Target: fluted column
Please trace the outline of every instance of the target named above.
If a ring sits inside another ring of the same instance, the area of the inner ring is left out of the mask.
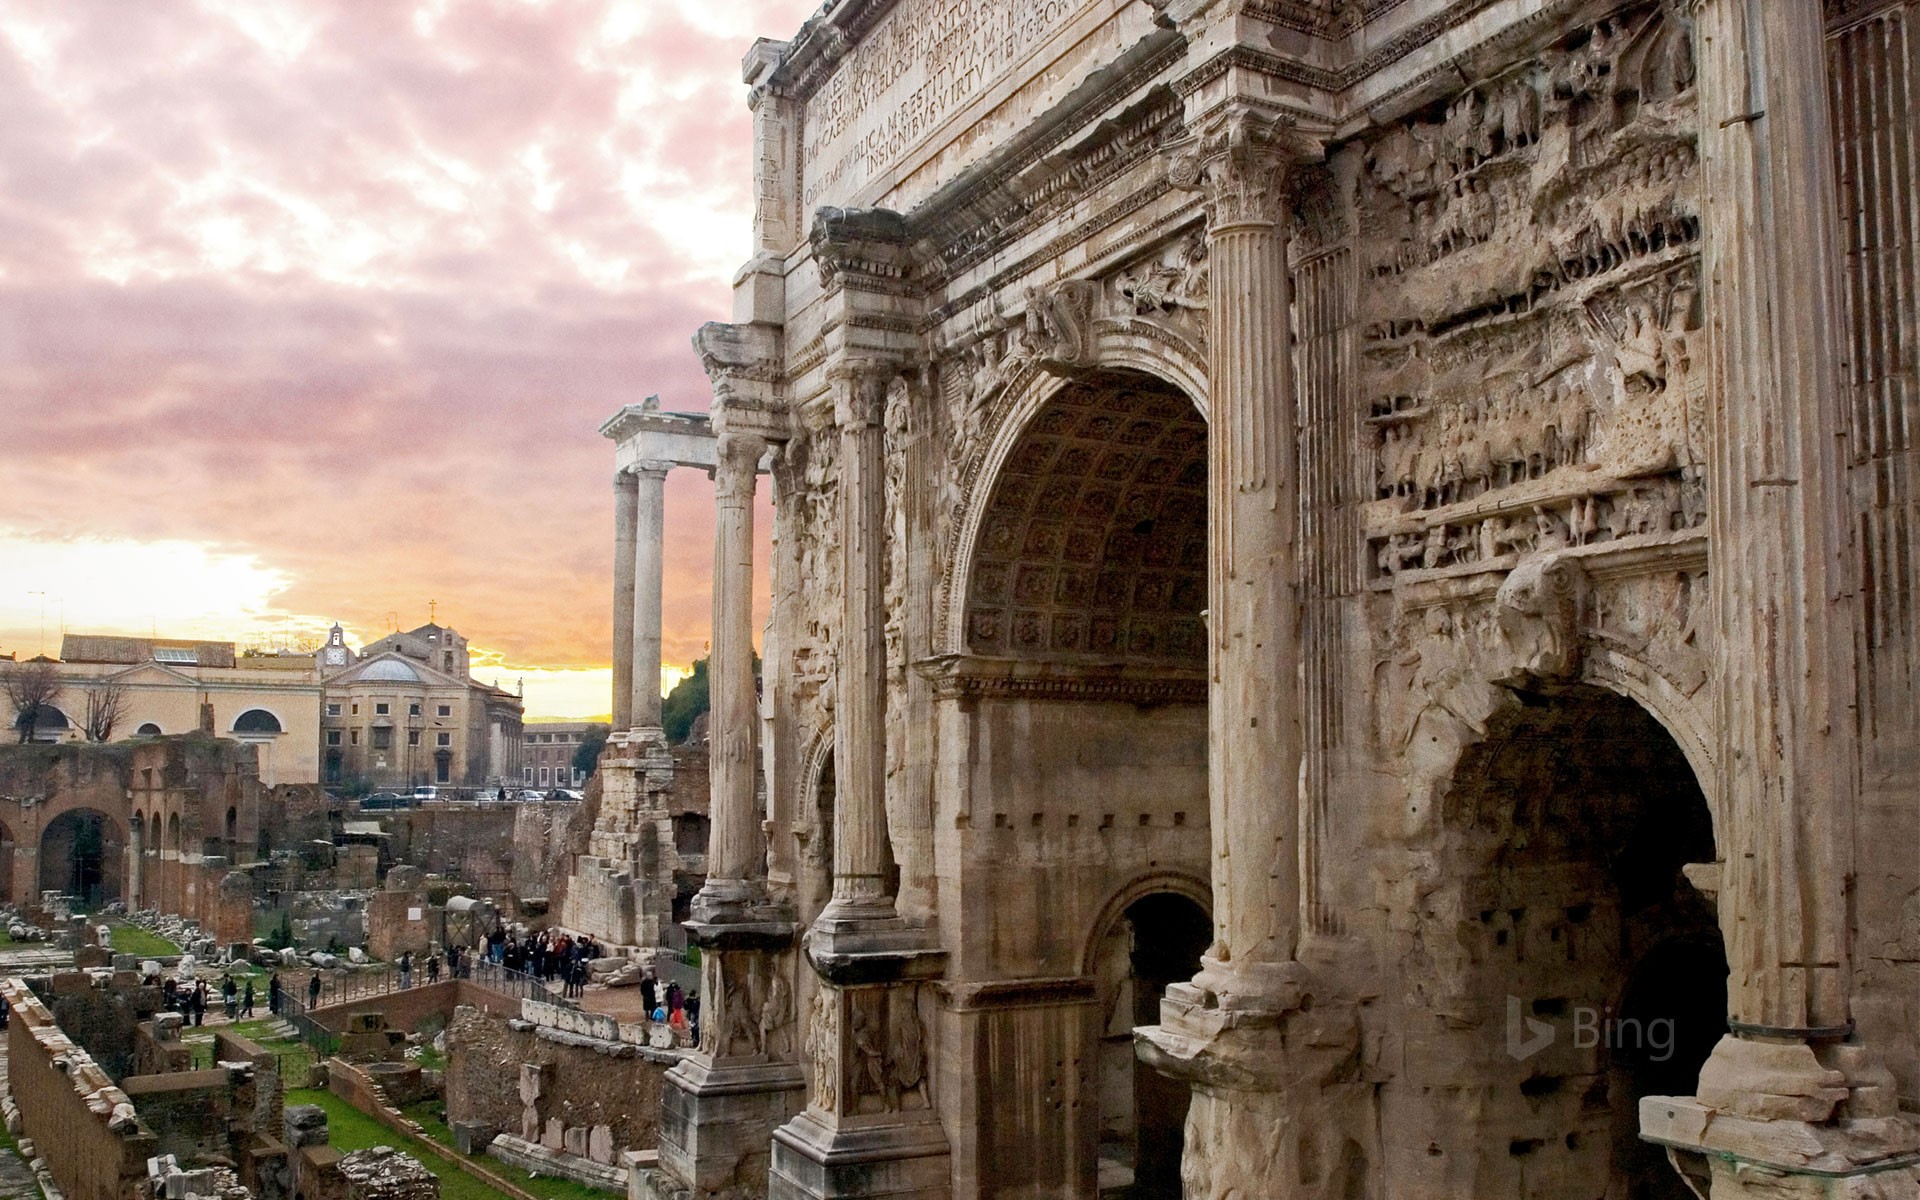
[[[1719,714],[1717,809],[1726,817],[1722,903],[1730,960],[1729,1014],[1736,1027],[1833,1030],[1849,1022],[1845,889],[1851,873],[1853,688],[1850,633],[1836,606],[1846,601],[1840,447],[1842,403],[1836,275],[1840,260],[1821,5],[1815,0],[1710,0],[1700,5],[1702,139],[1706,173],[1705,292],[1713,378],[1710,458],[1711,592],[1720,635],[1714,680]]]
[[[895,901],[888,888],[890,860],[885,793],[886,691],[884,574],[887,562],[884,473],[884,407],[887,388],[897,369],[885,361],[855,360],[831,371],[840,441],[838,491],[841,550],[841,617],[836,653],[834,892],[822,921],[891,919]]]
[[[696,919],[711,920],[720,915],[714,910],[756,899],[758,826],[755,804],[755,733],[757,718],[752,662],[753,504],[758,464],[766,448],[762,437],[729,431],[719,437],[715,473],[716,521],[709,677],[711,693],[710,748],[711,825],[707,881],[696,901]]]
[[[1728,1034],[1713,1048],[1693,1097],[1645,1097],[1639,1106],[1643,1138],[1703,1153],[1715,1200],[1797,1195],[1920,1195],[1920,1135],[1898,1115],[1895,1081],[1853,1031],[1848,907],[1852,881],[1856,766],[1852,600],[1845,554],[1838,229],[1822,10],[1819,0],[1700,0],[1696,4],[1704,216],[1703,271],[1709,363],[1710,596],[1717,632],[1712,681],[1716,734],[1713,796],[1722,873],[1717,905],[1728,958]]]
[[[632,467],[637,496],[633,543],[630,708],[632,728],[657,729],[661,726],[662,697],[660,683],[662,647],[664,484],[672,463],[644,460]]]
[[[1851,588],[1845,563],[1838,218],[1822,6],[1815,0],[1698,0],[1696,10],[1705,213],[1703,267],[1710,366],[1710,596],[1718,630],[1713,679],[1717,731],[1713,788],[1723,874],[1718,900],[1729,963],[1729,1031],[1703,1067],[1696,1102],[1730,1117],[1707,1125],[1708,1132],[1737,1128],[1737,1119],[1826,1121],[1891,1116],[1892,1084],[1852,1036],[1848,893],[1853,873],[1855,734]],[[1662,1137],[1661,1115],[1675,1108],[1650,1100],[1642,1105],[1643,1127]]]
[[[612,713],[614,730],[624,730],[632,726],[633,642],[635,587],[635,535],[637,480],[625,469],[615,472],[613,483],[615,493],[614,578],[612,627],[613,638],[612,657]]]
[[[1216,938],[1198,982],[1205,989],[1255,1005],[1288,1001],[1278,975],[1296,959],[1300,928],[1299,820],[1301,611],[1298,586],[1296,404],[1289,333],[1289,286],[1283,186],[1288,164],[1297,153],[1285,127],[1253,113],[1229,110],[1203,126],[1197,151],[1175,164],[1175,184],[1202,187],[1206,198],[1209,272],[1209,557],[1210,781]]]

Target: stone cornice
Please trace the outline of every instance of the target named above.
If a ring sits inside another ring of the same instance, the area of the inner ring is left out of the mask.
[[[890,210],[825,207],[816,213],[809,236],[810,251],[820,274],[823,292],[831,295],[850,285],[864,291],[886,293],[905,292],[912,267],[911,241],[905,216]]]
[[[965,700],[1040,700],[1126,703],[1141,706],[1206,703],[1208,687],[1205,671],[1163,667],[1143,668],[1120,664],[1078,663],[1023,659],[992,658],[975,655],[946,655],[920,661],[914,668],[932,684],[936,698]]]

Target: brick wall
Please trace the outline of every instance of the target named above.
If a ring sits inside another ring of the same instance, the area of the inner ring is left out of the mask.
[[[444,979],[435,984],[421,984],[409,989],[353,998],[339,1003],[324,1004],[310,1013],[313,1019],[332,1032],[344,1032],[354,1014],[379,1012],[386,1016],[389,1028],[405,1032],[415,1031],[421,1022],[434,1015],[450,1021],[456,1008],[463,1005],[504,1016],[519,1016],[520,1002],[468,981]],[[290,988],[300,982],[296,974],[288,981]],[[303,1000],[305,992],[296,992]]]
[[[0,990],[13,1010],[8,1032],[9,1084],[19,1110],[23,1131],[46,1162],[50,1174],[69,1200],[144,1200],[147,1157],[157,1153],[158,1140],[133,1113],[132,1101],[81,1048],[60,1031],[47,1008],[16,978],[0,981]]]

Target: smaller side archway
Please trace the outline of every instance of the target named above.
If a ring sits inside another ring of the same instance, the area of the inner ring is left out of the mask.
[[[1099,1026],[1093,1044],[1096,1061],[1098,1193],[1124,1195],[1130,1200],[1178,1200],[1185,1120],[1191,1097],[1189,1086],[1138,1063],[1132,1034],[1135,1027],[1157,1023],[1160,999],[1169,985],[1194,977],[1212,934],[1212,921],[1205,900],[1205,889],[1184,877],[1165,876],[1135,883],[1108,905],[1088,951],[1088,971],[1095,983]]]

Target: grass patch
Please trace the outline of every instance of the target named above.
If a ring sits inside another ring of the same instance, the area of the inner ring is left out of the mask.
[[[109,920],[111,949],[117,953],[124,953],[144,957],[157,957],[177,955],[183,952],[177,945],[145,929],[116,920]]]
[[[377,1146],[391,1146],[413,1155],[440,1181],[442,1200],[512,1200],[506,1194],[465,1173],[420,1139],[404,1136],[389,1129],[328,1091],[309,1089],[288,1089],[285,1094],[285,1104],[317,1104],[328,1113],[330,1144],[344,1153]]]
[[[5,926],[0,925],[0,946],[9,946],[15,943]]]
[[[544,1200],[607,1200],[613,1193],[590,1187],[572,1180],[530,1174],[500,1160],[489,1158],[485,1165],[487,1170]],[[445,1120],[445,1107],[443,1101],[429,1100],[406,1106],[402,1110],[407,1117],[419,1123],[430,1140],[452,1149],[454,1143],[451,1131]]]

